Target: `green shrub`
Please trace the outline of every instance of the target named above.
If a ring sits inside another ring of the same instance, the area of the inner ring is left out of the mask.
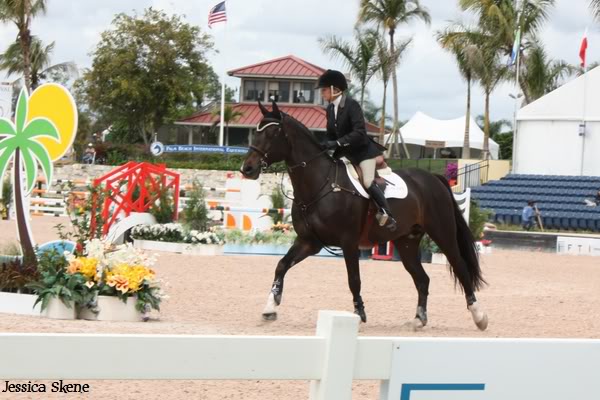
[[[469,226],[473,235],[476,240],[480,240],[482,236],[484,227],[486,222],[488,222],[492,214],[492,211],[485,209],[481,209],[477,201],[473,199],[471,199],[470,207]]]
[[[192,189],[187,193],[189,198],[183,212],[183,216],[185,227],[189,230],[204,231],[207,229],[208,221],[208,211],[205,200],[205,194],[202,185],[195,179],[192,184]]]
[[[285,208],[285,200],[284,196],[282,192],[279,188],[275,188],[270,196],[272,203],[272,208],[277,209],[281,209]],[[273,219],[273,223],[276,224],[283,222],[283,215],[277,212],[270,212],[268,215]]]

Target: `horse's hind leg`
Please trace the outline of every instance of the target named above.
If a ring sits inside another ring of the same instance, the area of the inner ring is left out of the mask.
[[[309,256],[313,255],[320,251],[321,246],[311,241],[305,240],[298,237],[288,252],[278,263],[275,271],[275,275],[271,290],[269,294],[267,303],[262,315],[265,320],[277,320],[277,314],[276,308],[280,305],[282,297],[284,278],[288,270],[296,264],[302,261]]]
[[[417,236],[419,237],[411,238],[407,237],[393,241],[397,249],[405,268],[411,276],[413,280],[418,293],[418,302],[415,319],[411,323],[413,327],[418,329],[424,327],[427,323],[427,305],[428,291],[430,280],[420,261],[419,246],[422,235]]]
[[[435,231],[428,234],[435,242],[446,256],[456,278],[463,288],[467,304],[467,308],[471,312],[473,320],[478,328],[483,331],[488,327],[488,318],[486,313],[477,300],[474,291],[474,289],[467,263],[461,254],[456,236],[451,234],[439,234]]]

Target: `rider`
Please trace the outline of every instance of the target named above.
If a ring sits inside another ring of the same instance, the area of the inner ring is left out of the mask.
[[[327,135],[329,140],[323,144],[325,148],[336,151],[336,156],[345,156],[355,165],[359,165],[363,174],[363,184],[379,209],[377,217],[380,226],[386,226],[391,230],[396,230],[396,223],[391,214],[389,205],[382,190],[374,181],[376,169],[376,158],[381,155],[384,147],[378,144],[366,134],[365,121],[362,110],[358,102],[347,96],[344,92],[348,87],[345,76],[341,72],[334,70],[328,70],[319,77],[316,89],[321,89],[321,97],[330,103],[327,109]]]

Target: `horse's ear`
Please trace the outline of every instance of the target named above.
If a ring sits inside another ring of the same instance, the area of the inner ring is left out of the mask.
[[[262,104],[260,100],[258,102],[259,108],[261,112],[263,115],[264,116],[269,112]]]
[[[272,104],[272,110],[273,114],[277,115],[280,119],[281,118],[281,114],[276,102],[273,99]]]

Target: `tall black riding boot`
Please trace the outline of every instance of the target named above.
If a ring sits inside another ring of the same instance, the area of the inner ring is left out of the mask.
[[[396,222],[392,216],[389,205],[383,191],[381,189],[374,181],[369,188],[368,191],[369,194],[379,208],[379,212],[376,216],[380,226],[387,226],[392,231],[396,231]]]

